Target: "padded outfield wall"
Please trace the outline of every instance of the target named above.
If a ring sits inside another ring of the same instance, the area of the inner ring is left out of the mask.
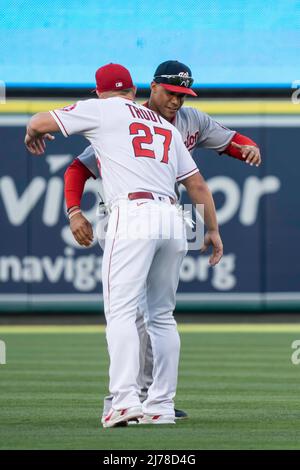
[[[195,101],[188,103],[210,113],[221,123],[253,138],[261,147],[263,164],[257,169],[225,156],[218,156],[215,152],[199,149],[194,157],[214,193],[225,250],[223,259],[214,269],[208,268],[208,256],[193,251],[188,253],[182,267],[178,292],[178,307],[198,310],[217,309],[244,309],[265,310],[300,307],[300,255],[298,245],[300,237],[299,188],[300,161],[299,148],[300,106],[287,101],[243,101],[239,102]],[[71,236],[66,216],[63,195],[63,175],[67,165],[88,145],[84,139],[77,136],[67,139],[60,135],[47,148],[46,156],[37,158],[30,156],[23,145],[25,126],[31,113],[63,106],[66,102],[13,101],[9,100],[0,114],[1,167],[0,188],[1,247],[0,252],[0,311],[29,311],[42,309],[95,311],[103,308],[101,278],[102,253],[97,243],[90,250],[79,247]],[[96,224],[99,182],[88,180],[83,201],[84,214]],[[188,203],[185,194],[182,199]]]

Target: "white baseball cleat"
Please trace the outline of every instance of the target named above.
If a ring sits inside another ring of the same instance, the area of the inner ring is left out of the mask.
[[[139,424],[176,424],[174,415],[154,415],[144,414],[139,420]]]
[[[130,420],[139,418],[143,416],[142,408],[138,406],[136,407],[130,407],[125,409],[117,410],[111,409],[107,416],[103,417],[101,421],[104,428],[106,428],[124,425],[126,426],[128,421]]]

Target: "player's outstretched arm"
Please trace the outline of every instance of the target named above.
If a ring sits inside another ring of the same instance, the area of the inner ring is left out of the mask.
[[[45,140],[53,141],[55,137],[50,133],[60,131],[60,130],[56,122],[49,112],[44,112],[33,115],[27,126],[25,139],[24,142],[26,147],[32,154],[37,155],[42,155],[45,151],[46,145]]]
[[[257,168],[261,164],[262,160],[260,150],[256,143],[248,137],[238,133],[236,133],[232,139],[230,143],[224,151],[223,149],[223,153],[243,161],[251,166],[255,165]]]
[[[197,146],[209,149],[214,149],[220,154],[224,154],[244,162],[250,165],[254,165],[258,167],[262,161],[259,147],[252,139],[233,130],[227,128],[220,124],[207,114],[191,108],[186,108],[185,112],[193,122],[198,124],[199,128],[198,135]]]
[[[202,211],[201,215],[204,219],[207,230],[204,240],[204,245],[200,251],[205,252],[211,244],[213,251],[209,261],[212,266],[216,265],[220,260],[223,254],[223,246],[219,231],[217,220],[215,207],[212,195],[202,175],[199,172],[195,174],[181,181],[181,182],[186,188],[192,202],[196,205],[204,205],[204,212]]]

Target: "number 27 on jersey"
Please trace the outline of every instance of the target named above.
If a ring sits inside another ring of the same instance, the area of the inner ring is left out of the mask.
[[[142,123],[133,122],[129,127],[130,135],[136,135],[132,141],[135,157],[139,157],[156,158],[155,152],[151,149],[144,148],[143,145],[149,145],[153,144],[153,136],[152,131],[149,126]],[[169,150],[172,138],[172,131],[170,130],[155,126],[153,129],[155,135],[160,135],[164,137],[163,146],[163,155],[160,163],[164,163],[168,164],[169,158]]]

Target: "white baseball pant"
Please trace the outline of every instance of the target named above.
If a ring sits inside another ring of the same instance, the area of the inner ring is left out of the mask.
[[[146,292],[145,325],[151,341],[153,360],[153,381],[149,388],[147,397],[143,404],[143,413],[156,414],[174,414],[174,398],[176,391],[180,343],[173,312],[181,262],[186,253],[187,247],[184,222],[176,207],[170,203],[169,199],[165,197],[164,201],[154,200],[133,200],[121,199],[114,205],[109,221],[105,244],[102,271],[104,302],[107,325],[106,333],[110,360],[109,374],[110,378],[109,389],[113,396],[112,405],[115,410],[140,405],[138,377],[140,368],[139,357],[140,346],[136,323],[141,299]]]

